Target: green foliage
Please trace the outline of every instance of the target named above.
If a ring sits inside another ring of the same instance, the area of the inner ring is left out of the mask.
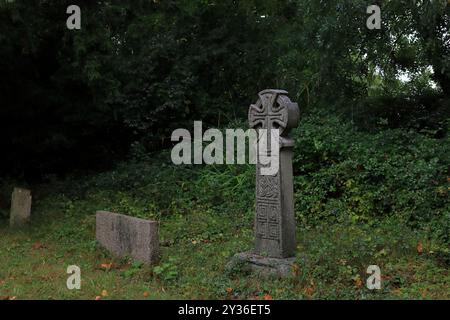
[[[169,145],[172,129],[191,126],[192,120],[202,119],[208,125],[246,113],[239,105],[247,105],[261,88],[272,85],[274,79],[271,67],[265,63],[270,59],[268,28],[252,10],[252,5],[234,2],[196,1],[185,2],[163,1],[105,1],[101,2],[83,1],[77,4],[82,8],[82,28],[78,32],[65,28],[67,1],[30,3],[26,1],[18,0],[0,8],[0,28],[5,31],[0,36],[1,74],[0,145],[10,151],[1,159],[5,166],[15,168],[2,173],[39,181],[48,173],[62,174],[73,169],[96,170],[106,168],[127,154],[130,144],[137,141],[147,149],[156,150]],[[246,66],[238,71],[235,66]]]
[[[173,281],[177,279],[178,275],[177,267],[174,259],[172,258],[173,259],[169,259],[169,261],[162,264],[153,268],[153,272],[155,276],[156,276],[162,280],[168,282]]]
[[[5,221],[0,221],[0,275],[2,282],[0,296],[15,296],[19,299],[93,299],[105,290],[109,294],[101,299],[261,299],[268,296],[278,299],[448,299],[450,279],[448,273],[449,247],[434,239],[429,238],[426,231],[414,231],[396,218],[380,219],[377,225],[353,222],[349,219],[336,224],[325,221],[315,227],[298,224],[298,269],[294,277],[282,280],[261,278],[247,273],[238,266],[228,275],[225,270],[225,266],[236,252],[242,252],[251,248],[253,239],[252,215],[219,215],[216,211],[193,208],[183,215],[175,214],[162,216],[160,222],[162,260],[156,266],[148,266],[112,257],[108,252],[92,245],[95,238],[95,208],[100,208],[106,204],[101,198],[90,197],[84,200],[76,199],[69,200],[66,196],[44,196],[40,194],[33,211],[33,223],[22,230],[11,231]],[[68,290],[63,284],[67,281],[66,267],[68,263],[80,266],[84,280],[81,290]],[[382,290],[368,290],[365,286],[367,266],[376,264],[382,268]],[[423,245],[423,253],[419,254],[416,248],[420,241]],[[37,242],[42,244],[39,249],[34,249]],[[105,269],[103,263],[111,267]]]
[[[372,128],[381,118],[393,127],[413,127],[419,130],[438,130],[441,137],[446,129],[442,125],[448,117],[449,63],[448,29],[450,4],[446,1],[382,1],[382,30],[366,29],[367,2],[362,0],[209,1],[81,1],[77,4],[82,8],[82,29],[77,31],[68,30],[65,25],[67,1],[33,2],[18,0],[0,4],[0,56],[0,95],[2,103],[0,110],[0,147],[8,151],[2,158],[2,173],[29,180],[42,180],[49,174],[64,174],[75,169],[98,171],[107,168],[128,153],[131,143],[133,153],[142,150],[155,150],[169,146],[171,130],[180,127],[191,127],[192,121],[202,119],[207,127],[245,118],[246,108],[259,90],[271,87],[286,88],[304,109],[324,109],[330,112],[346,112],[361,128]],[[409,74],[411,81],[400,81],[400,74]]]
[[[17,234],[7,228],[7,222],[0,220],[0,253],[4,258],[0,263],[0,269],[6,281],[0,294],[34,298],[38,295],[67,298],[93,298],[107,289],[109,298],[142,298],[143,292],[149,290],[154,298],[242,299],[259,298],[269,295],[276,299],[431,299],[448,297],[449,234],[450,216],[448,192],[449,142],[447,137],[438,139],[425,133],[386,128],[377,132],[360,131],[349,121],[325,113],[311,113],[303,116],[301,126],[291,134],[296,138],[294,165],[298,246],[296,277],[283,280],[259,279],[237,264],[228,274],[224,267],[235,253],[245,251],[252,247],[254,210],[254,166],[175,166],[170,163],[170,152],[140,154],[141,161],[132,160],[119,164],[114,170],[88,177],[69,179],[35,187],[36,200],[33,205],[33,224]],[[103,209],[146,218],[157,219],[160,223],[161,260],[157,265],[149,267],[126,260],[115,261],[109,254],[95,246],[95,211]],[[61,260],[79,262],[87,281],[80,292],[72,293],[59,289],[58,283],[64,283],[66,274],[60,270]],[[366,290],[367,267],[373,264],[380,265],[383,277],[382,290]],[[37,240],[46,246],[36,254],[29,253]],[[59,281],[37,281],[30,287],[29,278],[44,279],[50,275]],[[107,271],[99,269],[99,263],[118,265]],[[46,268],[28,268],[42,265],[42,258],[46,261]],[[418,253],[417,246],[420,242],[422,249]]]
[[[142,297],[142,291],[150,289],[155,298],[261,298],[269,294],[276,298],[447,298],[450,232],[449,170],[450,148],[448,131],[450,116],[449,2],[444,0],[432,1],[394,0],[381,2],[382,30],[367,30],[367,0],[168,1],[82,1],[82,30],[69,32],[65,26],[67,1],[0,1],[0,147],[2,151],[0,176],[9,175],[20,181],[46,181],[44,185],[33,185],[33,224],[16,233],[6,227],[12,188],[20,184],[15,180],[0,181],[0,283],[0,295],[41,298],[40,294],[73,298],[93,298],[107,288],[112,298]],[[295,210],[299,231],[299,269],[295,278],[281,281],[266,281],[247,274],[225,274],[224,267],[234,253],[249,250],[253,237],[255,169],[252,165],[173,166],[168,151],[153,152],[171,146],[170,135],[174,128],[190,128],[193,120],[203,120],[206,127],[241,127],[248,105],[255,100],[257,91],[271,87],[288,89],[293,100],[298,101],[303,112],[300,127],[291,134],[296,139],[294,165]],[[107,252],[99,250],[94,240],[95,211],[103,209],[161,221],[162,262],[151,268],[122,261],[117,270],[98,270],[99,260],[112,259]],[[87,280],[81,293],[60,291],[67,275],[59,269],[65,260],[79,261]],[[384,284],[380,292],[370,292],[363,287],[368,264],[382,265]],[[30,251],[36,241],[45,243],[37,255]],[[83,176],[76,169],[96,174]],[[30,287],[30,275],[37,279]],[[424,247],[417,253],[417,243]]]
[[[123,276],[126,278],[131,278],[137,274],[138,272],[139,274],[141,267],[142,269],[143,264],[138,262],[136,262],[132,264],[131,267],[124,271]]]
[[[375,225],[386,218],[395,217],[412,228],[424,230],[432,236],[448,242],[450,205],[448,186],[449,176],[450,142],[447,136],[438,139],[431,135],[403,129],[379,129],[375,132],[361,131],[349,121],[323,113],[312,113],[304,116],[299,127],[292,134],[296,142],[294,153],[294,185],[297,221],[302,225],[311,227],[324,223],[341,223],[349,220],[355,223],[365,223]],[[193,211],[215,214],[219,216],[244,216],[242,223],[251,223],[254,209],[255,168],[251,165],[206,165],[174,166],[171,162],[169,152],[143,155],[144,161],[129,161],[121,164],[114,170],[88,178],[70,180],[61,185],[57,192],[83,201],[78,204],[86,203],[86,212],[104,209],[145,218],[161,219],[168,216],[187,216]],[[221,240],[221,233],[212,231],[194,236],[181,233],[179,237],[199,242]],[[93,201],[101,206],[91,209],[87,204]],[[55,193],[55,184],[51,188]]]
[[[435,240],[426,240],[425,256],[420,256],[417,252],[417,244],[424,235],[411,230],[396,217],[385,219],[376,225],[371,225],[363,223],[355,223],[349,220],[342,221],[338,224],[320,224],[315,228],[303,230],[299,233],[300,251],[304,253],[303,260],[298,264],[304,266],[301,281],[308,283],[314,278],[313,285],[314,291],[313,298],[318,298],[326,291],[331,299],[355,299],[355,294],[362,299],[378,299],[390,292],[404,298],[414,296],[425,297],[422,285],[413,285],[406,291],[402,289],[417,281],[423,271],[410,272],[412,263],[417,266],[426,261],[435,261],[436,265],[426,263],[427,272],[441,275],[436,277],[436,281],[442,278],[442,270],[446,269],[446,264],[438,263],[438,256],[435,250],[441,250],[442,254],[449,255],[444,246],[440,246]],[[369,264],[379,266],[382,271],[382,287],[380,291],[376,290],[369,292],[365,291],[367,275],[366,271]],[[358,293],[347,291],[344,287],[353,287]]]
[[[296,210],[299,220],[308,225],[314,225],[324,219],[340,221],[350,218],[354,221],[360,221],[372,224],[384,217],[395,216],[400,217],[411,226],[422,227],[433,222],[437,232],[449,233],[448,222],[443,223],[443,219],[447,220],[450,206],[448,189],[450,146],[448,137],[437,139],[411,131],[396,129],[385,129],[374,134],[359,131],[348,122],[343,121],[336,117],[322,114],[314,114],[304,121],[296,133],[296,147],[294,163],[295,174]]]
[[[448,33],[450,6],[446,0],[432,1],[384,1],[380,3],[382,28],[378,30],[369,30],[366,26],[366,20],[369,16],[366,12],[368,1],[357,0],[347,1],[336,0],[328,1],[302,0],[293,1],[292,18],[284,25],[277,29],[278,35],[275,41],[280,49],[278,61],[281,71],[278,75],[284,88],[289,88],[290,93],[296,93],[305,105],[315,105],[318,101],[323,103],[328,110],[345,109],[349,102],[363,98],[372,91],[375,84],[380,90],[378,94],[391,96],[397,94],[403,83],[398,79],[401,72],[407,72],[412,79],[403,90],[415,87],[414,81],[425,76],[427,80],[422,88],[430,88],[433,79],[448,96],[449,65],[449,49]],[[271,19],[278,22],[280,17],[274,14]],[[430,66],[433,67],[434,73],[429,75]]]

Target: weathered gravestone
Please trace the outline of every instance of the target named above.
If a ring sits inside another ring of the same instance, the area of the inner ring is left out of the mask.
[[[12,194],[11,204],[10,219],[10,226],[13,227],[21,226],[29,222],[30,218],[31,210],[31,206],[32,200],[31,191],[29,190],[19,188],[15,188]]]
[[[138,261],[150,264],[158,261],[160,253],[159,243],[158,224],[156,221],[151,221],[114,213],[102,211],[96,212],[96,238],[99,243],[108,250],[119,257],[129,256]]]
[[[291,273],[296,249],[293,189],[293,175],[292,160],[294,141],[288,137],[289,130],[297,126],[299,121],[299,110],[298,105],[289,99],[285,90],[265,90],[259,93],[259,98],[256,104],[250,106],[249,113],[249,126],[257,130],[266,129],[269,136],[272,129],[277,129],[279,137],[279,154],[278,169],[273,175],[263,175],[261,169],[264,165],[260,160],[261,154],[265,152],[270,155],[270,135],[267,139],[268,146],[262,153],[258,143],[256,174],[256,204],[255,227],[255,246],[253,251],[237,254],[232,260],[229,267],[233,267],[237,264],[250,266],[253,270],[261,273],[282,276],[286,276]]]

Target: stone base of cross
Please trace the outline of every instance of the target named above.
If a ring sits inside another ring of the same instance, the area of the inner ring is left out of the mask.
[[[299,121],[299,110],[298,105],[289,99],[286,91],[269,89],[260,92],[258,101],[249,107],[249,123],[251,128],[265,132],[269,135],[272,130],[277,130],[279,139],[278,148],[277,170],[272,174],[263,175],[261,170],[266,164],[259,161],[260,155],[265,152],[274,151],[268,147],[261,153],[258,143],[258,159],[256,169],[256,204],[255,227],[255,243],[253,251],[237,254],[229,264],[229,268],[244,264],[261,274],[270,274],[280,276],[286,276],[290,274],[294,266],[296,250],[295,223],[293,189],[293,175],[292,160],[294,141],[288,137],[289,130],[297,126]],[[266,140],[271,141],[270,135]]]

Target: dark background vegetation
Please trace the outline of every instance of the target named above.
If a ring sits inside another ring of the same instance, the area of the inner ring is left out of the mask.
[[[158,292],[163,283],[169,297],[244,298],[272,294],[279,298],[448,298],[450,254],[450,31],[450,3],[446,0],[425,1],[417,0],[310,0],[214,1],[210,0],[50,1],[0,0],[0,215],[3,225],[0,250],[6,258],[0,262],[0,280],[10,278],[4,293],[36,298],[42,289],[30,290],[28,266],[40,273],[43,257],[39,254],[18,255],[15,243],[21,242],[26,253],[32,240],[46,243],[49,260],[58,257],[53,251],[84,253],[92,278],[103,280],[89,282],[92,288],[82,293],[89,298],[110,285],[109,274],[98,274],[99,256],[93,245],[94,211],[101,209],[161,221],[162,263],[149,273],[137,266],[130,269],[116,297],[142,296],[141,287],[130,290],[128,277],[141,269],[150,292]],[[225,275],[223,268],[233,254],[249,249],[253,236],[255,167],[250,165],[174,166],[170,161],[171,133],[175,128],[191,128],[194,120],[202,120],[205,127],[245,128],[248,106],[256,101],[258,91],[268,88],[286,89],[301,108],[301,124],[290,134],[296,140],[294,156],[294,191],[298,236],[301,271],[293,282],[271,283],[248,277]],[[11,190],[21,185],[33,189],[33,222],[28,232],[17,233],[6,228]],[[383,291],[368,294],[363,285],[368,264],[378,264],[383,270]],[[72,3],[81,6],[82,30],[66,29],[66,7]],[[368,5],[379,4],[382,15],[382,30],[369,30],[366,25]],[[48,287],[49,297],[62,290]],[[63,289],[58,296],[75,298]],[[23,278],[22,292],[15,289]]]
[[[392,127],[427,131],[440,139],[446,134],[445,121],[448,117],[448,96],[450,88],[450,63],[449,6],[447,1],[375,1],[382,6],[382,30],[368,30],[366,26],[368,1],[333,1],[267,1],[77,1],[82,10],[82,30],[72,31],[66,28],[66,9],[71,1],[1,1],[0,14],[0,122],[1,174],[39,181],[49,174],[64,174],[76,169],[95,170],[107,168],[117,160],[126,156],[131,145],[137,142],[148,150],[157,150],[167,146],[173,128],[192,126],[192,120],[202,120],[211,125],[224,125],[230,120],[245,119],[246,109],[261,89],[273,87],[287,89],[294,100],[298,101],[303,112],[319,109],[343,115],[362,130],[375,130],[380,121]],[[396,77],[401,70],[412,73],[411,82],[403,83]],[[438,87],[430,87],[431,78]]]
[[[448,218],[449,140],[448,136],[450,76],[450,4],[446,1],[375,1],[382,9],[382,30],[369,30],[366,26],[368,2],[360,0],[234,1],[78,1],[82,11],[82,30],[68,30],[66,25],[68,1],[1,1],[0,14],[0,176],[31,184],[51,181],[55,178],[107,171],[120,161],[148,159],[147,153],[169,148],[172,130],[182,127],[190,128],[194,120],[203,120],[206,126],[244,126],[248,105],[255,101],[257,92],[265,88],[282,88],[288,90],[292,99],[299,102],[302,114],[301,128],[292,134],[298,141],[294,168],[300,214],[320,217],[343,208],[361,217],[403,212],[411,220]]]

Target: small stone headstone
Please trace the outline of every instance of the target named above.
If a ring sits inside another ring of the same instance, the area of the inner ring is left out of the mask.
[[[29,222],[30,218],[32,198],[30,190],[18,188],[15,188],[12,194],[11,204],[10,221],[10,226],[12,227],[21,226]]]
[[[120,257],[124,257],[129,256],[138,261],[151,264],[158,261],[160,253],[159,243],[158,224],[157,222],[104,211],[98,211],[96,214],[96,238],[98,242],[110,252]]]

